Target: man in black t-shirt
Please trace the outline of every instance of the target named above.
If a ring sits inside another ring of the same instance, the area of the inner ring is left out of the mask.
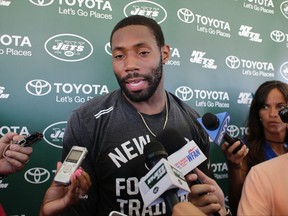
[[[115,26],[111,34],[110,40],[113,70],[119,84],[120,88],[106,95],[95,98],[87,102],[72,112],[65,131],[63,147],[63,160],[73,145],[84,146],[88,149],[88,154],[82,165],[83,169],[88,173],[91,179],[92,185],[88,192],[88,199],[82,200],[76,205],[66,210],[65,215],[87,215],[108,216],[109,212],[115,210],[128,215],[166,215],[165,203],[161,203],[151,207],[143,208],[143,202],[138,187],[138,182],[148,171],[145,166],[143,151],[145,145],[154,140],[157,134],[166,128],[175,128],[188,141],[194,140],[205,154],[209,158],[209,139],[196,120],[199,116],[197,112],[164,89],[163,65],[168,62],[170,54],[170,47],[165,44],[164,37],[160,26],[153,20],[143,16],[135,15],[123,19]],[[223,193],[215,182],[208,181],[201,185],[193,185],[189,200],[198,207],[206,214],[212,214],[218,211],[222,216],[226,213]],[[199,167],[204,173],[208,174],[208,160]]]

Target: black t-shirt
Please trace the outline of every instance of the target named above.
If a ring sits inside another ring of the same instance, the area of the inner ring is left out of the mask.
[[[144,165],[144,159],[143,150],[145,145],[156,138],[149,133],[149,132],[135,108],[125,99],[120,90],[116,90],[104,96],[95,98],[85,103],[79,108],[72,112],[65,131],[62,158],[64,159],[73,145],[84,146],[88,149],[88,154],[82,165],[85,171],[89,173],[92,183],[89,193],[89,199],[82,201],[77,205],[73,207],[73,211],[80,215],[108,216],[111,211],[115,210],[128,215],[165,215],[165,204],[162,203],[155,206],[144,209],[142,199],[137,185],[140,180],[148,171]],[[167,93],[168,97],[169,111],[167,127],[175,128],[188,140],[194,140],[205,154],[208,159],[209,149],[209,139],[195,118],[200,116],[192,109],[170,93]],[[162,114],[149,116],[145,115],[145,119],[150,128],[155,134],[159,133],[163,126],[165,117],[165,110]],[[207,160],[199,167],[207,174]]]

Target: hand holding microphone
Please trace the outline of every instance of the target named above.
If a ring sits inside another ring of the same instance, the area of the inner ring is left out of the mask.
[[[219,186],[216,181],[206,175],[200,170],[196,167],[195,172],[203,184],[199,184],[191,186],[191,193],[189,193],[188,200],[193,204],[196,206],[203,212],[207,215],[211,215],[212,214],[215,216],[222,215],[226,215],[225,201],[224,194],[220,187]],[[189,176],[186,177],[189,178]]]
[[[179,188],[189,193],[189,188],[182,172],[166,160],[168,155],[161,143],[157,141],[148,143],[144,148],[145,163],[149,171],[144,177],[142,177],[139,183],[139,188],[142,198],[144,202],[144,207],[155,204],[161,201],[157,198],[161,197],[164,201],[166,205],[167,214],[170,215],[172,214],[172,210],[174,205],[180,201],[178,196]]]
[[[167,151],[169,155],[168,160],[173,164],[179,168],[185,176],[186,179],[189,184],[191,190],[189,196],[193,197],[193,201],[196,206],[203,208],[206,214],[212,214],[215,216],[219,216],[219,209],[225,210],[224,195],[221,189],[214,180],[210,178],[198,169],[196,167],[206,160],[207,158],[194,141],[186,142],[184,138],[176,129],[171,128],[167,128],[156,136],[156,139],[161,142]],[[198,176],[198,172],[201,174],[201,176]],[[198,171],[196,173],[195,169]],[[197,178],[194,176],[197,175]]]
[[[221,146],[221,143],[223,139],[231,146],[236,142],[238,141],[241,143],[236,147],[234,148],[232,153],[235,154],[241,149],[244,144],[243,143],[239,138],[234,138],[230,136],[227,132],[228,125],[230,121],[230,115],[226,112],[220,113],[216,115],[208,112],[208,113],[204,114],[202,118],[197,119],[202,126],[203,128],[208,134],[213,141],[219,146]]]

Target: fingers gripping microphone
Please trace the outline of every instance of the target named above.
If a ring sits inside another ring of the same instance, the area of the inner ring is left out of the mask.
[[[229,144],[231,145],[237,141],[240,141],[240,145],[233,151],[233,154],[236,154],[241,148],[244,145],[242,141],[238,138],[234,138],[232,137],[226,132],[230,121],[230,116],[227,112],[223,112],[223,113],[216,114],[208,113],[204,114],[202,118],[197,119],[213,141],[218,145],[220,146],[223,139]]]
[[[193,145],[191,145],[192,147],[187,149],[189,150],[185,152],[183,149],[181,153],[181,149],[186,145],[188,145],[184,138],[176,129],[171,128],[167,128],[162,131],[156,136],[156,140],[158,140],[163,145],[167,152],[169,156],[175,154],[176,161],[171,161],[171,157],[167,159],[171,162],[171,163],[178,167],[182,172],[185,175],[192,173],[195,173],[194,170],[198,165],[207,159],[205,155],[203,154],[199,148],[200,155],[202,154],[202,159],[199,161],[191,160],[192,158],[195,159],[197,158],[194,156],[199,154],[194,154],[189,158],[185,157],[192,153],[191,149],[193,149]],[[201,181],[198,177],[195,181],[190,183],[190,187],[193,184],[201,184]],[[187,159],[185,164],[183,157]],[[195,149],[194,147],[194,151],[197,150],[197,145]],[[181,161],[182,166],[178,165]],[[182,169],[184,166],[184,170]]]
[[[144,202],[144,207],[155,204],[159,202],[158,198],[161,197],[164,201],[166,205],[167,214],[172,215],[172,210],[174,205],[179,202],[179,198],[177,192],[181,189],[189,192],[189,188],[181,171],[175,167],[170,163],[167,160],[168,155],[161,143],[157,141],[147,143],[144,148],[145,164],[150,169],[148,173],[140,180],[139,185],[139,189]]]

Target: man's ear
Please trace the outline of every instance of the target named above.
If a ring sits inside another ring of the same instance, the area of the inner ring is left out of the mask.
[[[162,52],[162,60],[163,64],[167,63],[170,57],[170,49],[169,45],[164,45],[161,50]]]

